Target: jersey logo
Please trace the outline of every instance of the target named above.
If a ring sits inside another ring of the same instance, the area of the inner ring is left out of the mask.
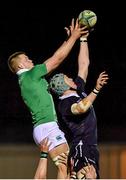
[[[57,142],[58,141],[62,140],[61,134],[60,136],[59,134],[56,138]]]

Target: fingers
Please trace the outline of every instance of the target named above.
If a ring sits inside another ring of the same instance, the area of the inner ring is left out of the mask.
[[[108,74],[104,71],[101,73],[100,74],[98,80],[99,85],[104,86],[102,85],[107,84],[107,80],[109,79]]]
[[[78,17],[76,20],[75,28],[76,30],[79,26],[79,22]]]
[[[72,18],[71,25],[69,27],[70,32],[72,33],[72,32],[74,28],[74,18]]]
[[[90,178],[95,179],[96,177],[96,171],[94,167],[94,166],[89,164],[89,165],[83,168],[85,171],[85,176],[86,178]]]
[[[67,31],[69,31],[69,28],[65,27],[63,28]]]
[[[43,139],[43,141],[41,141],[40,145],[40,149],[41,151],[48,152],[50,145],[51,147],[52,142],[49,142],[48,138],[44,138],[46,139]]]
[[[43,139],[44,140],[40,143],[43,145],[46,145],[47,147],[48,142],[48,138],[47,138]]]
[[[98,79],[101,81],[105,81],[109,79],[108,76],[102,76]]]
[[[71,27],[75,28],[74,27],[74,18],[72,18]]]
[[[86,173],[85,169],[83,168],[77,172],[77,178],[80,179],[85,179]]]
[[[74,164],[74,160],[71,156],[70,163],[70,170],[73,171]]]
[[[65,27],[64,29],[65,29],[68,36],[70,36],[70,32],[69,28]]]
[[[104,71],[100,73],[100,76],[107,76],[109,75],[105,72],[107,71]]]
[[[58,159],[59,163],[61,163],[65,165],[67,165],[67,157],[68,157],[67,153],[64,153],[60,154]]]
[[[71,172],[70,179],[76,179],[76,172]]]
[[[86,37],[86,39],[89,35],[89,31],[87,27],[88,26],[83,26],[81,29],[80,27],[81,31],[81,37]]]
[[[89,35],[89,31],[84,31],[82,32],[81,33],[81,37],[83,37],[87,38]]]
[[[70,35],[74,29],[74,18],[72,18],[71,23],[72,24],[68,27],[70,28],[66,27],[64,28],[66,31],[68,36],[70,36]]]
[[[75,35],[77,39],[78,38],[82,36],[87,37],[88,37],[89,33],[89,28],[88,30],[87,26],[80,27],[79,21],[77,17],[76,21],[76,23],[73,17],[72,19],[71,22],[71,26],[70,24],[69,28],[65,27],[66,33],[67,31],[68,36],[73,35],[75,38]]]

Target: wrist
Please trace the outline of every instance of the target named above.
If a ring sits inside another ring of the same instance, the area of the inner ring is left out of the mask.
[[[87,38],[82,36],[81,38],[80,36],[80,42],[87,42]]]
[[[95,87],[96,90],[99,91],[101,90],[101,88]]]
[[[101,91],[96,88],[94,88],[92,92],[96,95],[99,95],[97,94]]]
[[[47,158],[48,157],[48,153],[43,151],[40,153],[40,158]]]

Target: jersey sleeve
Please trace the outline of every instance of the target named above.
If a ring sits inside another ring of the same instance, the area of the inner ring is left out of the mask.
[[[77,92],[80,97],[83,98],[82,96],[83,96],[82,92],[85,92],[85,84],[86,84],[82,78],[78,76],[77,77],[75,80],[75,84],[77,85]]]
[[[27,72],[30,73],[31,78],[36,79],[38,79],[44,76],[48,73],[47,70],[46,66],[43,62],[43,64],[36,65],[29,71]]]

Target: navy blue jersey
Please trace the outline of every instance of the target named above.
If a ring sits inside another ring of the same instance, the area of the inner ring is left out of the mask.
[[[78,76],[75,80],[75,82],[77,86],[77,91],[78,97],[76,94],[72,94],[66,97],[62,98],[61,99],[58,106],[58,109],[62,117],[62,119],[65,123],[69,129],[71,133],[72,138],[72,142],[75,143],[79,141],[80,139],[86,142],[86,144],[91,145],[96,145],[97,143],[97,122],[96,117],[93,106],[91,106],[89,110],[85,113],[80,115],[76,115],[72,114],[71,109],[71,105],[80,101],[85,97],[87,96],[85,92],[85,83],[83,79],[79,77]]]
[[[99,173],[99,152],[97,146],[97,121],[93,106],[91,106],[87,112],[80,115],[76,115],[72,114],[71,109],[71,105],[80,101],[85,97],[88,95],[85,92],[85,83],[83,79],[79,77],[75,78],[75,82],[77,86],[77,94],[75,93],[70,93],[72,94],[62,96],[59,103],[58,108],[62,118],[63,124],[65,124],[67,129],[66,134],[68,131],[69,136],[71,136],[69,139],[71,140],[70,145],[70,151],[68,159],[68,163],[70,162],[71,156],[74,160],[74,171],[77,172],[82,168],[87,165],[86,160],[91,164],[93,164],[96,170],[97,178],[98,179],[100,178]]]

